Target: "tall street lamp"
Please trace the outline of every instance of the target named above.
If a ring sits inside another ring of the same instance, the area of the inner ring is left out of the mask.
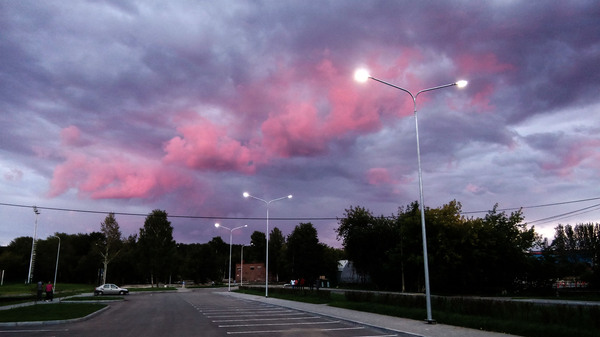
[[[57,271],[59,260],[60,249],[61,243],[61,238],[57,235],[54,237],[58,238],[58,244],[56,262],[55,267],[54,284],[53,282],[54,288],[54,293],[56,293],[56,287],[57,275]]]
[[[35,259],[35,249],[37,237],[38,217],[40,213],[36,206],[33,206],[33,210],[35,214],[35,222],[33,238],[31,251],[29,269],[28,276],[26,284],[30,284],[33,276],[34,265]]]
[[[266,257],[265,266],[266,270],[265,287],[265,297],[268,297],[268,285],[269,271],[268,267],[269,255],[269,205],[273,202],[280,200],[287,199],[291,199],[292,195],[291,194],[287,196],[274,199],[269,201],[253,196],[246,192],[244,192],[243,195],[246,199],[249,197],[265,203],[267,208],[266,213]]]
[[[228,284],[228,291],[232,290],[231,289],[231,267],[232,247],[232,235],[233,231],[246,227],[248,226],[246,225],[236,227],[232,229],[229,228],[221,225],[219,223],[215,223],[215,227],[218,228],[222,228],[226,229],[230,231],[230,241],[229,260],[229,265]]]
[[[371,79],[384,84],[403,91],[410,95],[413,101],[415,122],[417,153],[418,169],[419,191],[420,200],[419,202],[421,218],[423,249],[425,285],[426,295],[427,317],[426,321],[429,323],[435,323],[432,317],[430,288],[429,281],[429,273],[427,247],[425,221],[423,188],[420,152],[417,111],[417,97],[422,93],[448,87],[455,86],[461,88],[466,86],[468,82],[463,80],[448,84],[421,90],[414,94],[408,90],[398,86],[373,77],[364,69],[358,69],[354,75],[356,81],[365,82],[369,79]]]

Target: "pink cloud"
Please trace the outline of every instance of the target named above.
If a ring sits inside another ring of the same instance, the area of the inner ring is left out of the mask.
[[[480,186],[470,183],[465,187],[465,190],[473,194],[478,195],[484,194],[486,191],[485,189]]]
[[[71,125],[61,130],[60,134],[61,142],[63,145],[74,146],[82,145],[83,144],[81,136],[81,132],[79,128],[75,126]]]
[[[163,168],[159,163],[133,157],[127,157],[110,153],[105,156],[95,156],[74,152],[68,154],[65,162],[55,168],[49,192],[49,197],[54,197],[64,193],[73,188],[77,189],[80,195],[96,199],[151,198],[185,185],[189,183],[189,179],[174,169]]]
[[[464,54],[459,57],[457,62],[461,70],[468,73],[477,74],[496,74],[514,70],[517,68],[515,66],[507,63],[502,63],[498,60],[496,55],[492,53],[488,53],[484,55]]]
[[[575,169],[585,166],[584,163],[589,163],[589,167],[593,169],[600,168],[600,155],[598,151],[600,147],[600,140],[588,140],[571,145],[565,153],[561,156],[553,155],[554,162],[549,160],[541,164],[542,169],[553,172],[559,176],[564,177],[570,177]]]
[[[371,168],[367,173],[367,180],[369,184],[374,185],[392,184],[394,182],[390,175],[389,170],[385,168]]]
[[[488,53],[483,55],[478,55],[468,54],[462,55],[457,58],[457,64],[462,73],[469,74],[477,74],[477,77],[480,77],[492,75],[499,75],[508,72],[514,71],[517,68],[513,65],[499,61],[496,55],[492,53]],[[477,90],[472,96],[470,104],[474,106],[476,111],[491,111],[496,108],[491,103],[491,98],[495,91],[495,86],[490,83],[479,83],[476,90]]]
[[[164,158],[164,163],[179,163],[193,169],[210,170],[225,170],[251,173],[255,171],[257,163],[263,162],[263,157],[260,152],[230,137],[228,133],[230,128],[226,126],[219,126],[206,119],[201,117],[197,117],[193,124],[179,127],[176,130],[182,135],[173,138],[167,142],[164,148],[166,154]]]
[[[268,150],[282,157],[288,157],[297,155],[306,156],[321,153],[325,150],[327,141],[330,136],[325,133],[322,124],[319,122],[314,104],[304,103],[299,103],[295,104],[290,104],[282,113],[272,116],[262,124],[263,143]]]

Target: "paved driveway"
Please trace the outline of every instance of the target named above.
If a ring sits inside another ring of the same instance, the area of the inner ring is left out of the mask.
[[[0,337],[9,336],[80,336],[99,337],[142,336],[146,337],[171,336],[229,336],[233,335],[256,336],[331,336],[335,337],[358,336],[397,336],[371,327],[309,313],[302,311],[259,302],[233,296],[225,296],[212,289],[198,289],[193,291],[135,294],[126,297],[125,301],[110,304],[110,308],[88,320],[78,322],[49,325],[35,325],[22,327],[0,328]],[[49,311],[55,305],[47,305]]]

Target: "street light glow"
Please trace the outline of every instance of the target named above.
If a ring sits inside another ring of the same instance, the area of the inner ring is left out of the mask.
[[[354,74],[354,79],[359,82],[363,83],[367,81],[370,76],[368,71],[365,69],[357,69]]]
[[[467,86],[468,82],[469,81],[464,80],[460,80],[456,82],[457,87],[459,88],[463,88]]]

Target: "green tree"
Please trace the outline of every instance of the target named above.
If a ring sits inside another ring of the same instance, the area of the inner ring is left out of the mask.
[[[131,235],[121,242],[118,254],[114,255],[114,259],[111,263],[111,278],[115,283],[122,284],[141,283],[145,280],[137,262],[136,254],[137,248],[137,235]]]
[[[118,223],[115,218],[114,213],[109,213],[101,224],[101,232],[104,236],[103,241],[99,243],[100,253],[103,263],[103,267],[102,284],[106,283],[107,273],[109,264],[119,253],[122,247],[121,232]]]
[[[161,210],[153,210],[146,218],[143,228],[140,229],[138,245],[142,264],[145,268],[145,273],[150,275],[150,283],[154,286],[154,282],[165,281],[167,276],[172,272],[172,260],[176,251],[176,244],[172,237],[173,228],[168,220],[166,212]]]
[[[291,267],[291,273],[294,278],[304,278],[308,280],[312,280],[316,278],[320,271],[320,266],[323,256],[322,246],[319,245],[317,231],[311,223],[302,223],[297,225],[287,239],[287,257]]]
[[[275,276],[275,277],[278,282],[282,268],[285,264],[284,252],[285,244],[286,244],[285,239],[281,231],[276,227],[274,227],[271,232],[269,238],[269,265],[270,273]]]
[[[31,251],[32,237],[18,237],[11,241],[7,247],[2,250],[2,254],[0,256],[0,265],[5,271],[5,281],[26,281],[27,279],[30,255]]]
[[[254,231],[251,235],[251,246],[245,254],[248,261],[254,263],[265,262],[266,248],[266,238],[265,233],[258,231]]]

